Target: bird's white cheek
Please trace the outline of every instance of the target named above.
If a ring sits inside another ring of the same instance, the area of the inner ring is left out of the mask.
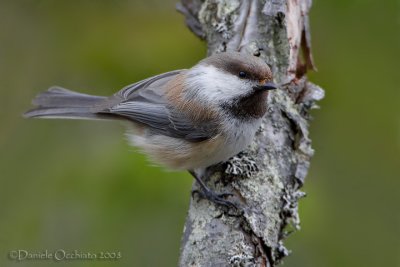
[[[213,66],[207,65],[202,65],[192,70],[191,74],[188,78],[188,85],[197,90],[197,95],[200,101],[202,100],[207,103],[221,102],[230,98],[235,98],[240,96],[246,94],[247,88],[250,87],[245,81],[232,74],[219,70]]]

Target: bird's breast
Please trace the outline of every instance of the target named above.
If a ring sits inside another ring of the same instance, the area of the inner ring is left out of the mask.
[[[230,118],[222,124],[220,132],[211,138],[201,142],[190,142],[183,139],[175,138],[162,135],[149,135],[137,133],[127,135],[133,144],[138,147],[151,158],[153,162],[165,166],[170,169],[190,170],[207,167],[227,160],[247,148],[253,140],[255,133],[261,124],[261,119],[256,119],[243,121],[235,118]]]
[[[245,120],[235,119],[231,119],[231,124],[226,124],[226,128],[224,132],[226,133],[226,153],[231,155],[228,157],[231,157],[246,149],[250,145],[254,138],[256,132],[259,128],[261,123],[261,119],[253,119]]]

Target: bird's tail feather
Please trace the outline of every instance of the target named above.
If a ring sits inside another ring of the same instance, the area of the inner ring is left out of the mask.
[[[53,87],[41,93],[34,98],[33,103],[37,107],[24,113],[24,117],[29,118],[57,118],[80,119],[105,119],[104,115],[94,112],[95,107],[105,101],[107,97],[84,94],[57,87]]]

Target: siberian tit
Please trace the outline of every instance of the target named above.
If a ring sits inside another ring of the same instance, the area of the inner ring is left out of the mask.
[[[53,87],[37,95],[33,102],[37,107],[23,114],[28,118],[102,119],[121,119],[129,122],[130,128],[127,135],[131,143],[149,156],[152,161],[171,169],[188,170],[192,173],[200,185],[204,196],[217,203],[224,204],[228,203],[205,186],[200,177],[206,167],[225,161],[247,148],[261,124],[261,120],[267,109],[268,91],[277,87],[272,81],[272,73],[267,64],[258,57],[237,52],[225,52],[216,54],[202,60],[192,68],[173,71],[154,76],[127,86],[110,97],[88,95],[57,87]]]

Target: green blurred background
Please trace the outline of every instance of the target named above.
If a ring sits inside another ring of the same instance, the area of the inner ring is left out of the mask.
[[[205,45],[187,30],[180,15],[174,9],[174,1],[132,1],[0,0],[0,266],[51,266],[54,261],[28,261],[16,263],[7,259],[7,252],[16,249],[35,251],[63,249],[94,252],[105,251],[120,251],[123,258],[116,261],[76,261],[62,262],[57,266],[176,266],[179,253],[180,238],[190,197],[191,177],[184,172],[165,172],[161,168],[149,166],[144,157],[129,147],[123,137],[124,128],[119,123],[78,121],[25,120],[19,115],[30,106],[30,100],[37,93],[55,84],[87,93],[108,95],[128,84],[152,75],[174,69],[190,67],[206,54]],[[309,195],[299,203],[303,229],[289,237],[286,244],[294,252],[285,261],[285,266],[331,267],[336,266],[400,266],[400,96],[399,92],[400,2],[395,0],[320,0],[314,2],[311,17],[314,56],[319,72],[309,75],[312,80],[326,89],[326,98],[320,104],[323,108],[314,112],[311,134],[316,152],[304,189]]]

